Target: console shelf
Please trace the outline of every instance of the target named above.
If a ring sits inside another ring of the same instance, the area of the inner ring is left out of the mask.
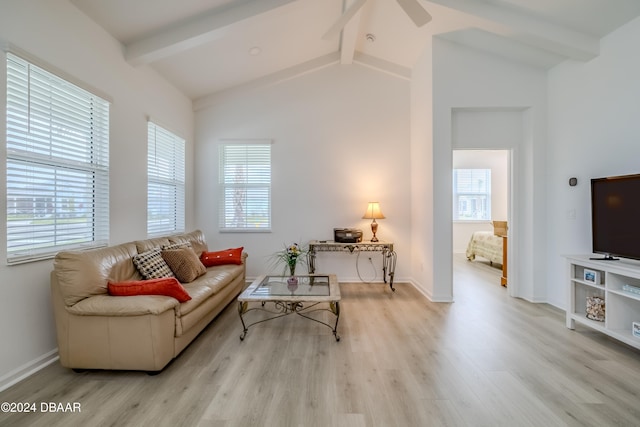
[[[640,338],[633,335],[632,328],[633,322],[640,323],[640,294],[624,290],[630,286],[640,289],[640,262],[625,260],[612,261],[592,260],[587,255],[567,256],[568,274],[568,305],[566,317],[566,326],[574,330],[576,321],[580,324],[608,335],[640,350]],[[587,314],[587,301],[588,297],[600,297],[604,302],[604,321],[588,319]]]

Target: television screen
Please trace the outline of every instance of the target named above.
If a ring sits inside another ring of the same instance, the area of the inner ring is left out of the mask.
[[[594,253],[605,254],[605,258],[616,256],[634,259],[640,259],[640,174],[632,175],[592,179],[591,184],[592,212],[592,240]]]

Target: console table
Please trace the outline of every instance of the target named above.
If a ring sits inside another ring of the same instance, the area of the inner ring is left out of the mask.
[[[387,274],[388,276],[388,282],[391,290],[395,292],[393,285],[397,256],[393,248],[393,243],[380,241],[376,242],[342,243],[333,241],[315,240],[311,240],[309,244],[308,261],[309,273],[314,274],[316,267],[316,256],[317,252],[346,252],[350,253],[359,252],[381,252],[383,259],[383,277],[384,283],[387,283]]]

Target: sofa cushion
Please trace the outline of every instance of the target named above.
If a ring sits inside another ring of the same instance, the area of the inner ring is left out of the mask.
[[[183,243],[172,243],[168,245],[164,246],[161,247],[161,250],[170,250],[174,249],[191,248],[191,244],[189,242],[185,242]]]
[[[171,244],[189,243],[199,257],[202,252],[208,251],[208,247],[203,232],[200,230],[196,230],[189,233],[177,234],[178,235],[169,236],[168,239]]]
[[[180,302],[185,302],[191,299],[188,293],[175,277],[164,278],[136,281],[131,281],[115,283],[109,282],[108,287],[109,294],[115,296],[155,295],[162,295],[172,297],[176,299]]]
[[[234,248],[221,251],[203,252],[200,257],[202,264],[208,267],[223,265],[228,264],[242,264],[243,261],[242,256],[243,246],[238,248]]]
[[[145,279],[151,279],[167,277],[175,277],[172,271],[162,256],[160,248],[156,248],[134,255],[132,258],[133,263],[141,274]]]
[[[193,300],[187,302],[179,305],[176,309],[175,324],[175,333],[176,337],[182,336],[205,318],[214,310],[221,305],[221,298],[212,295],[212,290],[205,286],[197,286],[197,291],[190,289],[194,296]]]
[[[132,256],[136,255],[136,247],[131,242],[114,246],[84,251],[62,251],[57,254],[54,260],[54,270],[65,305],[69,306],[94,295],[107,294],[107,280],[131,280],[140,277],[131,261]]]
[[[185,289],[188,293],[191,299],[178,305],[176,309],[176,315],[179,317],[183,315],[188,314],[210,297],[214,294],[213,290],[209,287],[201,284],[191,283],[184,286]]]
[[[178,280],[183,283],[187,283],[191,282],[200,276],[206,273],[206,269],[194,251],[191,247],[185,247],[177,249],[162,250],[161,255]]]
[[[139,240],[134,242],[136,246],[138,253],[146,252],[152,249],[159,248],[170,245],[171,243],[167,237],[157,237],[159,238],[154,238],[143,240]]]
[[[228,264],[230,265],[226,265],[208,268],[206,274],[200,277],[193,282],[195,284],[201,284],[211,288],[214,292],[214,294],[218,292],[234,280],[240,274],[242,274],[243,265]]]
[[[166,296],[154,295],[148,295],[132,296],[125,298],[116,297],[108,295],[99,295],[87,298],[70,307],[65,307],[66,311],[74,315],[87,316],[140,316],[149,314],[154,315],[158,315],[167,311],[176,309],[180,303],[175,299]]]

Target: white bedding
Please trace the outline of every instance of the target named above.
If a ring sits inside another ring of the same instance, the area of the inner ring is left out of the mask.
[[[487,231],[480,231],[478,232],[474,232],[467,247],[466,255],[469,260],[474,260],[477,255],[488,260],[493,263],[503,264],[503,238],[500,236],[496,236],[493,232]]]

